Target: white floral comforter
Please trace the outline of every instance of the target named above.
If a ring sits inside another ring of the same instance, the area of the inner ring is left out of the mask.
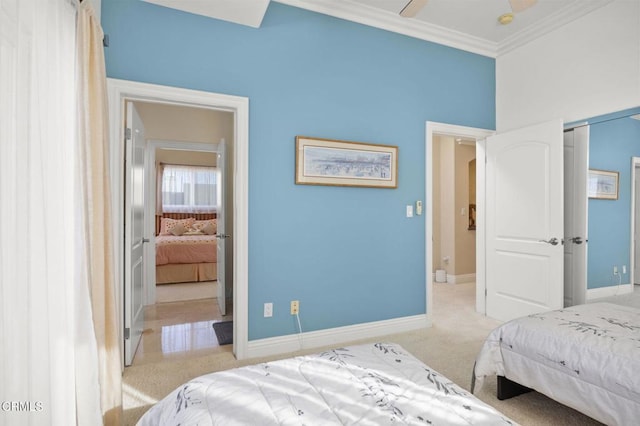
[[[336,349],[313,355],[293,358],[208,374],[192,380],[178,388],[149,410],[140,420],[139,425],[225,425],[391,425],[506,425],[514,423],[458,386],[425,365],[397,345],[377,343]]]
[[[487,338],[477,358],[474,370],[477,391],[485,378],[495,374],[504,376],[525,386],[530,387],[607,424],[637,424],[640,407],[640,309],[607,303],[592,303],[539,314],[531,315],[508,322],[495,329]]]

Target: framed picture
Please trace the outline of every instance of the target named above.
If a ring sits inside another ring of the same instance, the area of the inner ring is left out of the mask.
[[[619,172],[590,169],[588,176],[588,194],[589,198],[599,199],[616,200],[618,199],[618,192]]]
[[[468,220],[469,218],[469,223],[468,230],[476,230],[476,204],[469,204],[469,212],[468,210],[469,215]]]
[[[397,188],[397,180],[398,146],[372,144],[325,139],[302,136],[296,136],[296,173],[295,184],[369,187],[382,188]]]

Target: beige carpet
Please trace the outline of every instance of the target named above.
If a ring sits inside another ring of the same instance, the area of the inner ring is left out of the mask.
[[[475,294],[474,284],[434,284],[434,326],[427,329],[383,337],[373,340],[396,342],[427,364],[463,387],[469,389],[474,360],[487,334],[499,323],[474,312]],[[218,353],[185,360],[147,364],[127,368],[123,378],[125,425],[134,425],[142,414],[157,400],[162,398],[185,381],[203,374],[300,354],[316,352],[324,348],[315,349],[266,358],[237,361],[230,352]],[[538,393],[533,392],[500,402],[495,396],[496,388],[495,380],[489,380],[477,396],[515,421],[523,425],[574,425],[578,426],[599,425],[599,423]]]

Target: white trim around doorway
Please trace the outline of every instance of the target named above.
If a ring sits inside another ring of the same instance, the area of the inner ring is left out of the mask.
[[[633,291],[633,285],[635,282],[636,270],[640,265],[636,264],[636,251],[637,247],[640,243],[636,238],[636,234],[639,230],[636,230],[636,215],[640,215],[640,200],[637,199],[636,194],[636,182],[639,177],[640,169],[640,157],[634,157],[631,158],[631,204],[630,237],[630,254],[629,282],[631,285],[631,291]]]
[[[123,292],[123,278],[124,240],[122,231],[124,222],[123,187],[124,165],[124,126],[125,100],[160,103],[203,108],[232,112],[234,116],[234,162],[234,243],[234,284],[233,288],[234,300],[234,321],[233,352],[238,360],[247,358],[248,331],[248,171],[249,98],[242,97],[108,78],[107,83],[109,99],[110,133],[110,177],[112,192],[112,211],[114,273],[117,278],[116,293],[117,306],[120,320],[118,332],[122,355],[124,360],[123,327],[122,321],[124,305]]]
[[[484,200],[485,188],[484,184],[485,164],[485,138],[494,134],[496,131],[428,121],[426,122],[425,175],[426,198],[425,203],[425,241],[427,289],[426,294],[427,318],[429,322],[433,323],[433,190],[433,144],[435,135],[443,135],[476,140],[476,173],[477,179],[476,198],[476,311],[485,315],[485,274],[484,217]]]

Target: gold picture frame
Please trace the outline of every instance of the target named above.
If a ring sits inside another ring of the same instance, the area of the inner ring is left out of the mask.
[[[296,164],[295,183],[305,185],[353,186],[358,187],[387,188],[397,188],[398,146],[372,144],[338,140],[326,139],[304,136],[296,136]]]
[[[588,197],[593,199],[618,200],[619,172],[593,169],[590,169],[588,175]]]

